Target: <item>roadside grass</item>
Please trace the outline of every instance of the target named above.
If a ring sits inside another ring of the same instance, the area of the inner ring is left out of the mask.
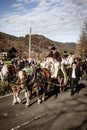
[[[10,61],[6,60],[8,61],[4,61],[4,64],[10,64],[12,62]]]
[[[11,92],[9,85],[7,81],[4,82],[0,81],[0,96],[3,95],[7,94]]]

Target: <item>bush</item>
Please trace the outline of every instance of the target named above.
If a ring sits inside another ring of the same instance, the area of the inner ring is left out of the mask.
[[[8,60],[3,62],[5,63],[3,64],[10,64],[12,62]]]
[[[7,81],[3,82],[0,81],[0,95],[2,95],[6,94],[10,92],[10,88]]]

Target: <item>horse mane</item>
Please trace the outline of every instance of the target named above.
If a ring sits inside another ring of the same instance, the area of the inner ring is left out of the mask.
[[[16,75],[17,74],[17,70],[15,66],[13,64],[9,64],[8,67],[9,73],[12,73],[10,74]]]
[[[27,82],[26,80],[28,86],[30,87],[34,84],[36,77],[36,69],[34,65],[32,64],[31,63],[33,70],[33,71],[32,75],[27,78]]]

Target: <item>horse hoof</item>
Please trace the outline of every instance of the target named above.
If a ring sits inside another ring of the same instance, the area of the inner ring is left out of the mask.
[[[38,104],[42,103],[41,102],[41,100],[38,100]]]
[[[18,101],[19,105],[21,102],[22,101]]]
[[[40,102],[37,103],[40,104]]]
[[[30,107],[28,106],[30,105],[25,105],[26,108]]]
[[[25,107],[29,107],[29,104],[25,104]]]
[[[63,92],[65,92],[64,88],[62,91]]]
[[[17,103],[12,103],[12,107],[13,106]]]
[[[42,102],[46,101],[45,100],[45,98],[42,98]]]

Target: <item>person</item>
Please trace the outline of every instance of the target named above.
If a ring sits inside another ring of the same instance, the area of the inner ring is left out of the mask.
[[[74,93],[74,90],[75,86],[77,91],[78,88],[78,81],[81,79],[82,75],[81,71],[80,71],[79,67],[78,67],[76,62],[73,62],[72,65],[69,70],[69,77],[70,81],[71,95],[75,94]]]
[[[60,54],[56,49],[55,47],[52,47],[50,52],[47,57],[53,57],[51,58],[58,60],[56,61],[61,61]]]
[[[70,53],[67,58],[67,61],[70,66],[71,68],[71,66],[74,61],[74,55],[71,53]]]
[[[4,64],[3,60],[1,58],[0,60],[0,79],[3,83],[3,76],[1,71]]]

